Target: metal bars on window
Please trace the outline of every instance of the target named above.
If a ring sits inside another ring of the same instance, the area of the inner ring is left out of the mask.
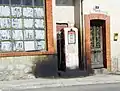
[[[46,36],[45,25],[45,11],[44,6],[45,8],[44,1],[45,0],[3,0],[1,1],[0,2],[0,52],[17,51],[34,51],[38,50],[39,51],[46,50],[46,44],[45,40]],[[6,1],[7,3],[3,2]]]
[[[31,6],[44,6],[44,0],[0,0],[0,4],[3,5],[18,5]]]
[[[92,49],[97,48],[101,48],[101,36],[100,38],[101,34],[101,30],[102,32],[101,28],[103,27],[99,26],[95,26],[91,27],[91,47]]]

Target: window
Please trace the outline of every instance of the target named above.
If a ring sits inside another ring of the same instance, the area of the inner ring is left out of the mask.
[[[0,0],[0,4],[9,4],[9,0]]]
[[[21,0],[11,0],[11,4],[14,5],[20,5],[21,4]]]
[[[2,4],[2,0],[0,0],[0,4]]]
[[[23,5],[28,5],[32,6],[33,4],[32,0],[23,0]]]
[[[37,6],[43,6],[43,0],[34,0],[34,5]]]
[[[22,51],[20,52],[31,51],[45,51],[46,49],[46,39],[45,22],[44,7],[45,7],[43,3],[45,1],[43,0],[0,0],[0,4],[5,3],[7,4],[5,5],[0,5],[0,52],[15,52]],[[11,3],[8,2],[10,1]],[[4,12],[5,11],[7,12]]]
[[[74,1],[76,0],[56,0],[56,6],[74,6]]]

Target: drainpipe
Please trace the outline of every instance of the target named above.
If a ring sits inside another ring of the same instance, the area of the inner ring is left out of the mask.
[[[84,16],[83,15],[83,0],[81,0],[81,5],[80,9],[81,13],[80,11],[81,16],[80,14],[81,18],[81,21],[80,19],[81,24],[80,28],[81,26],[81,40],[82,50],[81,48],[82,52],[82,58],[84,66],[83,67],[85,72],[86,70],[86,64],[87,66],[86,62],[85,58],[86,60],[85,55],[85,38],[84,27],[83,23],[84,25],[83,20]]]

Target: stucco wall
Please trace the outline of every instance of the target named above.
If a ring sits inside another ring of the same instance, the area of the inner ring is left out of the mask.
[[[66,23],[71,24],[78,28],[79,30],[80,28],[80,0],[52,0],[53,12],[53,25],[54,29],[53,27],[54,34],[53,32],[54,36],[54,42],[56,51],[57,53],[57,45],[56,40],[57,42],[56,37],[56,23]]]
[[[70,23],[74,24],[74,4],[73,0],[66,0],[67,2],[64,2],[65,0],[63,0],[64,1],[60,3],[59,0],[56,0],[55,4],[55,8],[54,6],[55,10],[54,8],[55,12],[54,15],[55,13],[55,18],[57,23]],[[62,1],[62,0],[61,0],[61,1]]]
[[[119,16],[120,10],[119,5],[120,7],[120,1],[118,0],[110,0],[112,1],[108,0],[84,0],[83,5],[84,3],[84,14],[96,13],[100,13],[105,14],[109,16],[110,16],[110,30],[111,46],[111,51],[112,67],[112,71],[120,71],[120,52],[119,48],[120,42],[120,35],[118,37],[118,41],[114,41],[113,39],[114,35],[114,33],[116,33],[120,34],[120,27],[119,28],[120,24],[119,22],[120,20]],[[92,9],[96,6],[99,6],[100,10],[99,12],[96,12]]]

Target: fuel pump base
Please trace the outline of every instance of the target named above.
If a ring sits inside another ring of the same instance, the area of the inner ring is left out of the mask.
[[[61,30],[57,36],[57,41],[58,57],[58,75],[63,76],[79,76],[87,74],[85,71],[81,71],[79,67],[79,54],[78,49],[79,51],[78,46],[78,29],[74,27],[68,27],[70,28],[65,28]]]

